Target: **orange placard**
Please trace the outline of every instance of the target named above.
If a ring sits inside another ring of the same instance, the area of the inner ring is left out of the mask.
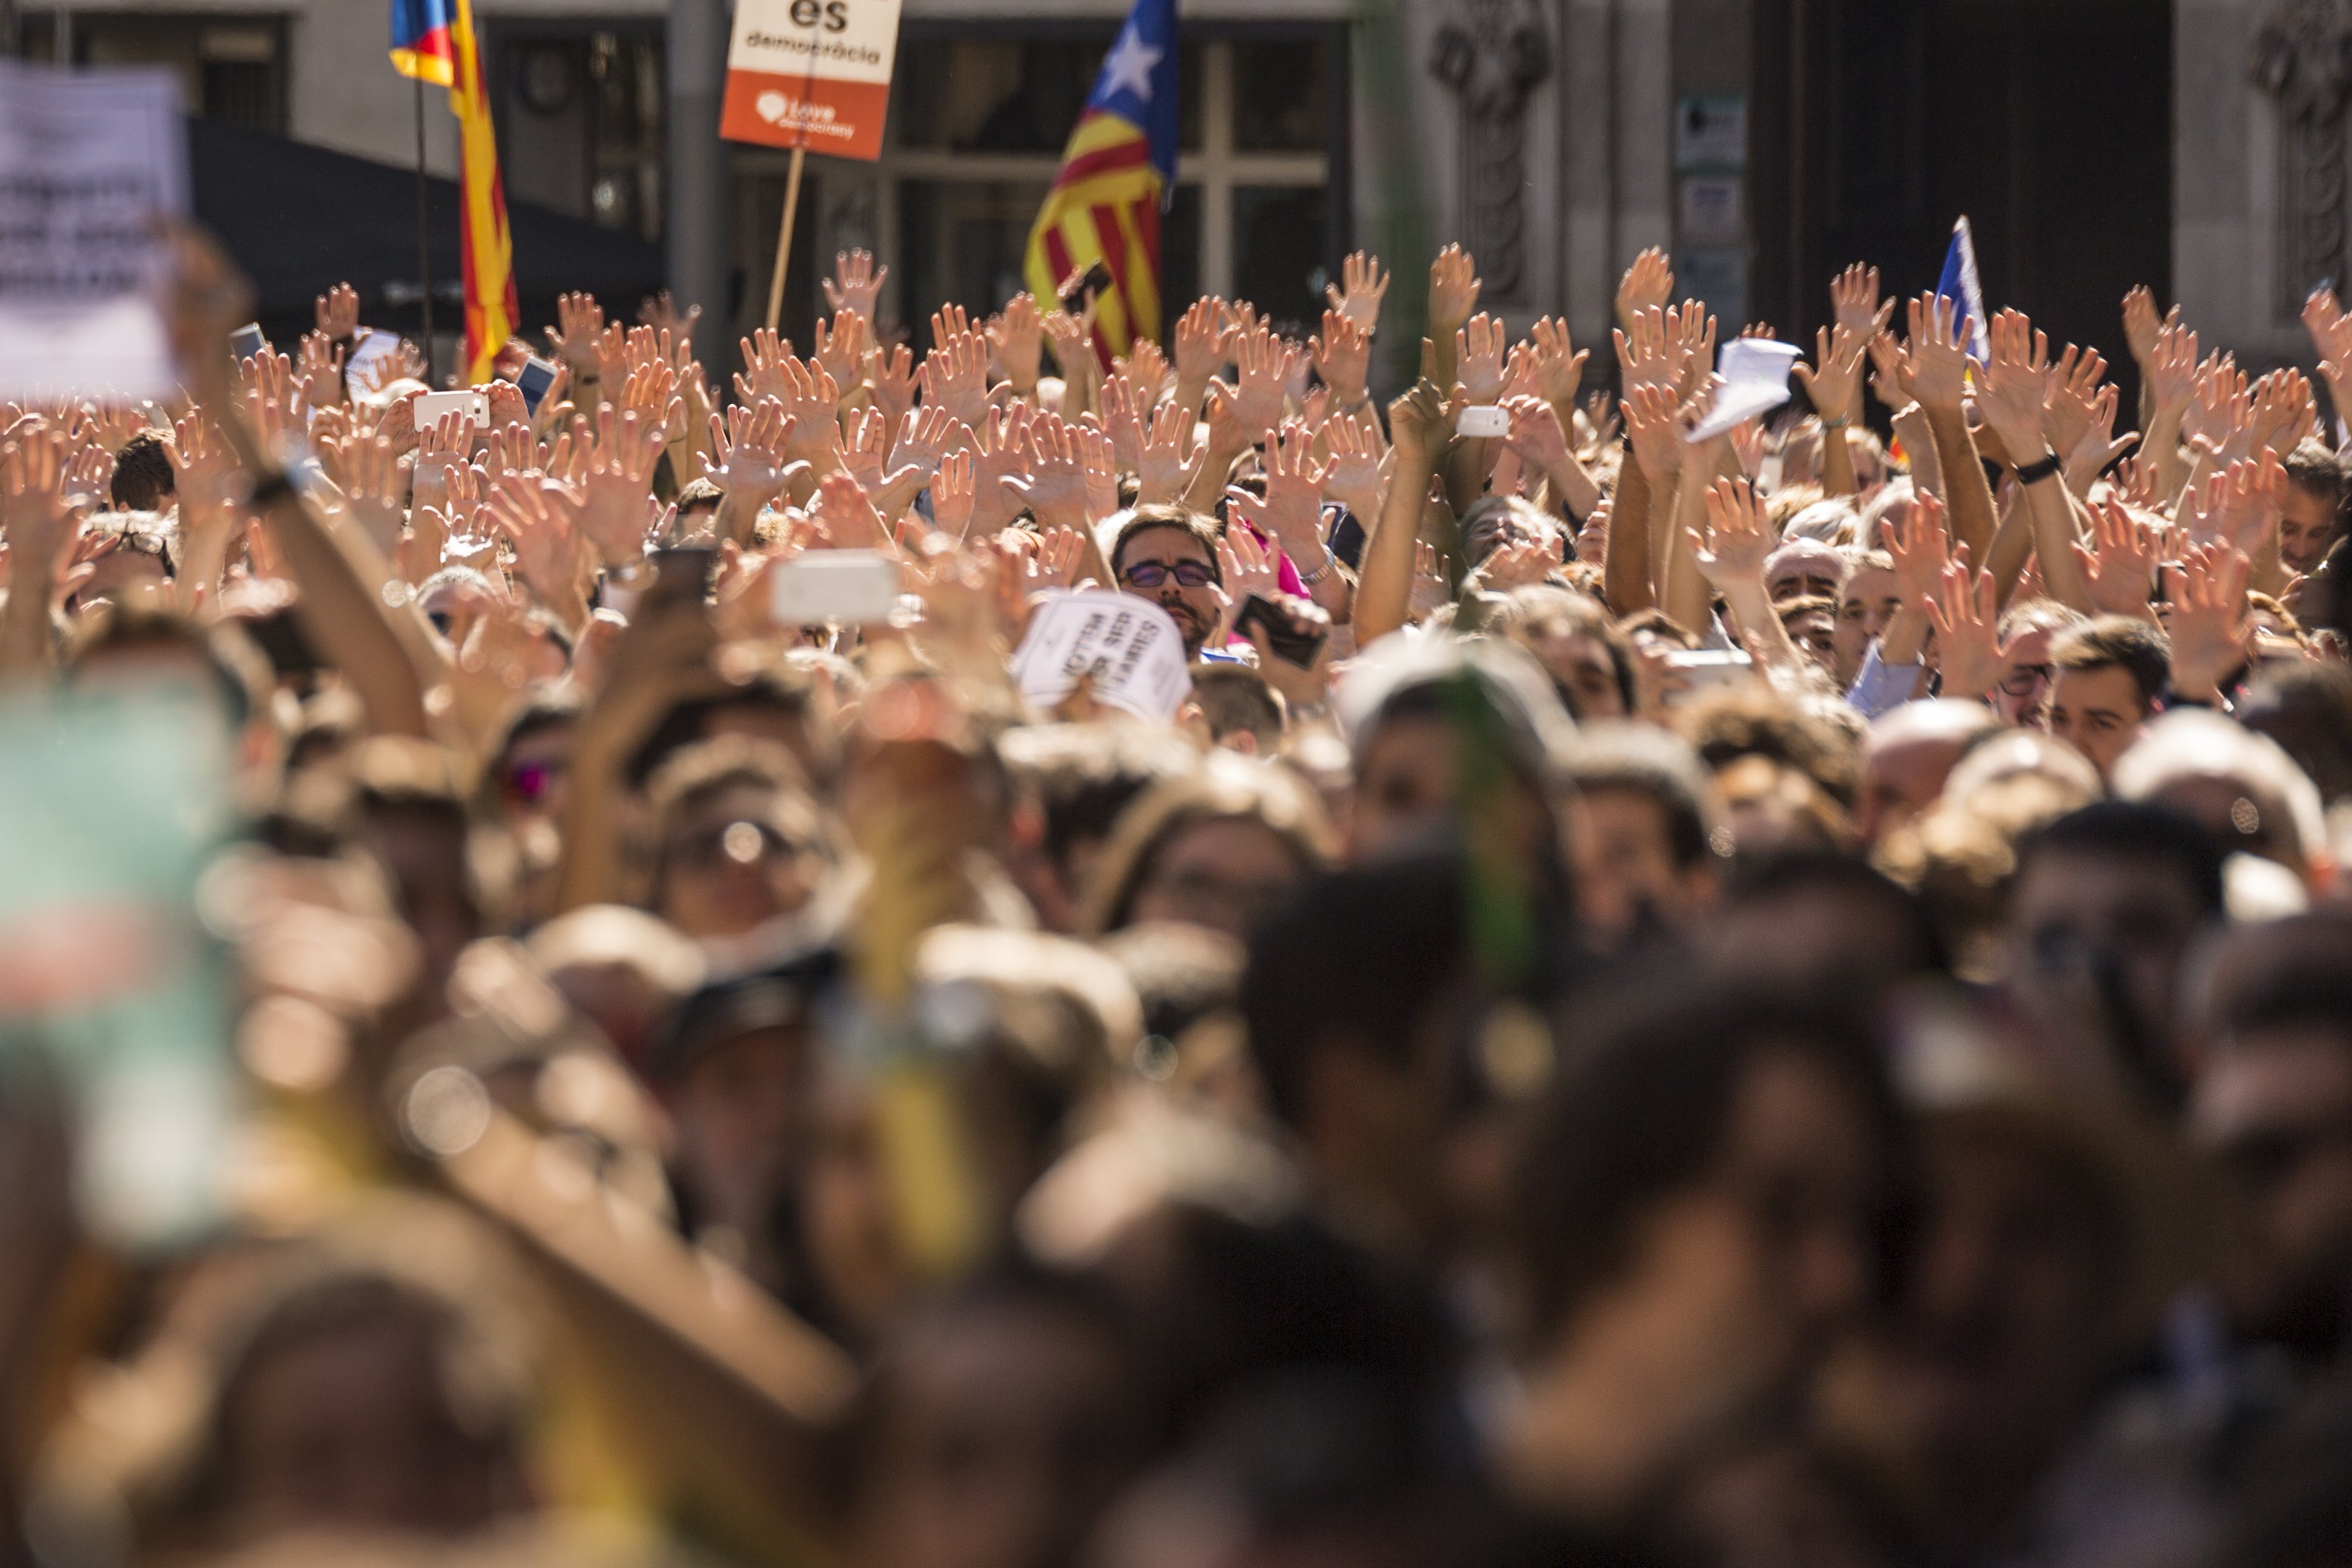
[[[719,132],[725,139],[871,161],[880,156],[900,7],[899,0],[738,0]]]

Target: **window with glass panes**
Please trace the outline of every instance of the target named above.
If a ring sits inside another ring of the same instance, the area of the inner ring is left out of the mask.
[[[911,29],[901,38],[885,154],[877,172],[875,240],[892,268],[885,313],[919,324],[943,300],[992,310],[1021,289],[1028,234],[1114,30],[926,34]],[[1344,33],[1331,26],[1268,26],[1243,30],[1185,29],[1180,63],[1181,139],[1177,185],[1162,223],[1161,291],[1170,319],[1202,292],[1248,299],[1276,321],[1306,331],[1319,319],[1322,292],[1346,241]]]

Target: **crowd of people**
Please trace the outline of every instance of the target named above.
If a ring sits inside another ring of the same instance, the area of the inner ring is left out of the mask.
[[[1389,273],[1356,256],[1303,342],[1240,300],[1199,300],[1158,343],[1100,353],[1080,299],[934,311],[919,353],[876,310],[885,268],[839,256],[806,353],[762,331],[724,368],[696,358],[694,313],[652,300],[631,326],[571,296],[539,360],[518,342],[471,401],[419,417],[425,366],[336,288],[299,343],[233,360],[244,285],[200,237],[177,237],[170,315],[184,396],[0,407],[0,677],[41,711],[161,701],[200,717],[240,819],[195,899],[235,966],[219,1058],[238,1093],[195,1231],[132,1246],[91,1217],[89,1079],[26,1047],[56,997],[6,963],[0,1103],[0,1535],[12,1563],[836,1562],[860,1568],[1236,1568],[1243,1564],[2323,1568],[2352,1555],[2352,924],[2336,846],[2352,843],[2350,316],[2326,292],[2306,310],[2317,373],[2242,366],[2140,289],[2122,302],[2137,428],[2100,353],[1845,270],[1781,406],[1718,421],[1717,323],[1651,251],[1623,276],[1608,372],[1551,319],[1513,336],[1457,247],[1430,265],[1418,379],[1383,408],[1370,385]],[[1192,689],[1163,722],[1092,666],[1043,699],[1011,672],[1032,622],[1069,589],[1147,600],[1181,637]],[[779,581],[836,551],[896,574],[891,608],[780,623]]]

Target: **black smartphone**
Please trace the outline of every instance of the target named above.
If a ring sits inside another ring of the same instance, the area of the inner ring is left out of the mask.
[[[528,413],[535,416],[542,400],[552,384],[557,373],[557,367],[551,362],[534,355],[527,359],[517,377],[516,384],[525,401]]]
[[[1262,595],[1251,594],[1234,621],[1234,634],[1246,639],[1252,626],[1265,630],[1267,648],[1276,657],[1302,668],[1312,668],[1327,634],[1298,632],[1289,614]]]
[[[677,546],[652,550],[647,554],[655,568],[655,579],[645,594],[646,602],[683,600],[699,603],[708,595],[718,560],[718,552],[713,546]]]
[[[1113,279],[1104,260],[1098,258],[1074,281],[1066,288],[1060,297],[1061,307],[1071,314],[1081,315],[1093,299],[1109,290],[1113,284]]]

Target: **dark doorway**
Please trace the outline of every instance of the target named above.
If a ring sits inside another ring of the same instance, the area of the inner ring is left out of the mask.
[[[2171,6],[2137,0],[1759,0],[1757,28],[1753,185],[1757,242],[1755,310],[1806,346],[1828,314],[1827,281],[1833,270],[1857,258],[1875,263],[1890,293],[1910,295],[1935,285],[1956,216],[1970,217],[1988,307],[2026,310],[2054,343],[2090,342],[2108,357],[2130,410],[2137,385],[2121,337],[2119,300],[2131,285],[2145,282],[2169,301]]]

